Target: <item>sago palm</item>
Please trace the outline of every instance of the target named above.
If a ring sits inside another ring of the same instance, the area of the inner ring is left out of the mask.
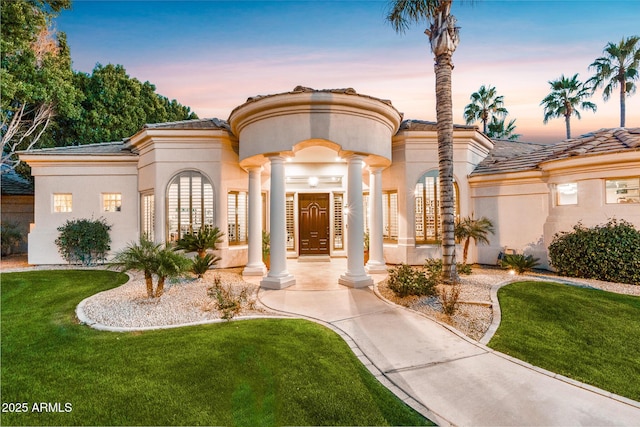
[[[544,98],[540,104],[544,106],[544,117],[543,122],[546,124],[550,119],[564,117],[566,128],[566,134],[567,140],[571,138],[570,118],[574,115],[579,119],[581,118],[579,109],[592,110],[594,113],[597,109],[595,104],[584,99],[591,97],[591,91],[586,85],[578,80],[578,73],[569,79],[563,75],[557,80],[549,81],[552,91]]]
[[[487,134],[489,121],[496,117],[504,117],[509,113],[504,106],[504,101],[503,96],[498,96],[495,87],[482,85],[478,91],[471,94],[470,99],[472,102],[466,106],[463,115],[467,124],[471,124],[479,120],[483,123],[483,133]]]
[[[124,272],[135,270],[142,271],[144,274],[148,298],[154,297],[153,281],[153,275],[156,271],[158,253],[160,252],[162,245],[154,243],[143,236],[138,243],[131,243],[124,249],[116,253],[112,261],[109,266]]]
[[[182,238],[176,242],[175,250],[184,250],[187,252],[197,252],[199,257],[202,258],[205,256],[207,249],[217,250],[217,244],[222,242],[222,238],[225,234],[220,231],[218,227],[213,227],[206,225],[196,232],[184,234]],[[216,261],[221,260],[218,257]]]
[[[640,75],[640,36],[632,36],[623,39],[617,44],[609,42],[603,50],[604,56],[597,58],[593,63],[589,65],[589,69],[595,69],[595,75],[586,82],[591,85],[593,90],[603,86],[603,98],[606,102],[617,87],[619,91],[620,101],[620,127],[624,127],[626,111],[625,97],[635,93],[637,85],[633,82],[638,79]]]
[[[453,167],[453,115],[451,81],[451,76],[453,67],[452,56],[459,42],[459,29],[456,25],[456,18],[450,13],[452,0],[395,0],[390,3],[390,8],[386,19],[392,26],[396,32],[404,33],[410,24],[426,22],[428,26],[425,32],[429,39],[431,50],[435,57],[435,82],[440,190],[440,204],[443,234],[442,239],[443,281],[452,282],[456,277],[455,248],[455,235]]]
[[[494,226],[491,220],[485,217],[482,217],[478,219],[471,217],[465,217],[456,225],[455,234],[456,238],[464,242],[463,255],[463,264],[467,263],[468,250],[472,238],[476,243],[489,244],[488,234],[494,234]]]

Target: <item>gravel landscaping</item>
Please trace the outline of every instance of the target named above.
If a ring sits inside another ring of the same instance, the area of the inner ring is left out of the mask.
[[[282,316],[261,305],[257,297],[259,288],[256,284],[247,283],[241,277],[241,268],[211,270],[201,279],[182,279],[166,283],[163,297],[155,299],[148,299],[142,274],[132,274],[129,282],[117,288],[97,294],[85,300],[84,313],[94,322],[109,326],[129,328],[141,328],[220,320],[222,316],[215,307],[215,299],[208,295],[208,289],[214,285],[214,278],[219,275],[222,285],[231,287],[238,294],[243,288],[247,289],[248,299],[238,316]],[[472,275],[460,275],[460,303],[456,312],[451,316],[444,315],[438,297],[411,297],[399,298],[389,289],[385,279],[377,285],[378,293],[387,300],[420,312],[452,326],[473,339],[480,340],[492,323],[491,290],[493,286],[504,282],[536,279],[545,280],[557,280],[623,294],[640,296],[640,286],[607,282],[595,280],[558,277],[550,272],[535,272],[516,277],[503,269],[485,266],[474,266]],[[25,262],[16,258],[3,259],[2,270],[28,270]],[[60,268],[73,268],[73,266],[60,266]]]

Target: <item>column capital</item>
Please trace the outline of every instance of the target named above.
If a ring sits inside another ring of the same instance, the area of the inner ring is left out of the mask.
[[[256,166],[251,166],[244,168],[250,173],[257,173],[255,172],[261,173],[264,169],[264,167],[259,165],[254,165]]]
[[[380,174],[386,167],[384,166],[371,165],[367,166],[367,168],[368,171],[373,174]]]

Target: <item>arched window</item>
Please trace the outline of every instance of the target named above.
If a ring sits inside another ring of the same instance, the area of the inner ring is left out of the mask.
[[[197,231],[204,225],[214,226],[214,201],[212,184],[203,174],[197,171],[184,171],[175,176],[168,185],[167,194],[167,237],[170,242],[180,239],[185,233]]]
[[[424,174],[417,182],[414,193],[415,197],[415,237],[416,243],[436,243],[440,241],[442,237],[442,227],[440,215],[440,189],[438,177],[438,170],[433,170]],[[454,181],[454,214],[457,221],[459,214],[459,196],[457,184]]]

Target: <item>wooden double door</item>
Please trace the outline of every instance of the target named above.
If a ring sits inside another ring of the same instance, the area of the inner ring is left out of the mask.
[[[329,255],[330,237],[330,226],[329,193],[298,193],[299,217],[299,253],[301,256],[308,255]]]

